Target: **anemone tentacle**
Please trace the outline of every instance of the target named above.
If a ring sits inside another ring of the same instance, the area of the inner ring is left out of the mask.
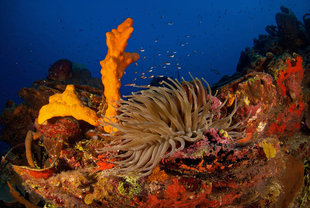
[[[145,89],[127,96],[128,100],[120,100],[117,109],[120,113],[116,117],[119,123],[103,121],[103,125],[109,125],[119,130],[109,135],[117,142],[110,146],[96,150],[99,152],[114,151],[119,153],[115,157],[120,159],[116,163],[119,167],[120,174],[138,174],[141,176],[149,175],[162,159],[171,155],[176,152],[185,148],[185,142],[195,142],[203,138],[203,133],[207,130],[212,128],[225,130],[231,137],[235,138],[244,136],[244,132],[240,131],[242,122],[231,125],[234,115],[238,109],[237,100],[231,113],[225,116],[221,115],[220,111],[225,105],[228,99],[221,103],[218,107],[214,107],[212,100],[211,90],[209,84],[204,80],[208,88],[205,88],[200,80],[196,78],[191,82],[184,81],[181,83],[177,80],[169,79],[169,83],[164,81],[163,84],[168,87],[158,87],[150,86]]]

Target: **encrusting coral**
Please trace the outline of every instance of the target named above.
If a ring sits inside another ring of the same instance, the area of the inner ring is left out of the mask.
[[[215,97],[211,96],[210,86],[208,90],[204,87],[200,80],[196,78],[191,82],[183,81],[183,84],[176,80],[169,79],[171,83],[163,82],[167,87],[151,87],[129,96],[127,101],[121,100],[117,109],[121,113],[115,117],[120,121],[115,123],[111,121],[108,123],[104,122],[105,125],[110,125],[119,131],[110,135],[115,143],[110,146],[102,149],[98,149],[98,152],[113,151],[122,151],[124,152],[115,156],[122,159],[116,163],[120,166],[120,173],[130,174],[137,173],[141,176],[149,175],[159,162],[165,157],[185,148],[186,142],[195,142],[203,138],[203,134],[206,130],[214,128],[226,131],[232,138],[243,137],[244,133],[241,129],[240,122],[232,125],[232,118],[238,108],[236,102],[233,110],[228,116],[222,116],[220,110],[226,104],[227,100],[222,103]]]
[[[77,119],[78,120],[83,120],[87,122],[92,125],[97,126],[98,124],[98,119],[95,111],[83,105],[76,94],[75,95],[75,90],[74,85],[67,85],[66,90],[61,94],[55,94],[49,97],[49,104],[45,105],[40,109],[38,119],[38,123],[41,124],[47,120],[54,117],[58,117],[71,116]]]
[[[120,92],[121,82],[120,80],[123,75],[125,69],[132,63],[139,59],[139,54],[133,53],[125,52],[125,48],[126,48],[128,44],[127,42],[131,35],[133,31],[133,26],[132,28],[133,21],[131,18],[127,18],[124,22],[110,32],[106,32],[106,41],[108,48],[108,52],[104,60],[99,63],[102,67],[101,71],[102,77],[102,82],[104,86],[104,93],[108,107],[105,113],[105,117],[117,122],[115,117],[117,113],[115,108],[117,106],[115,102],[120,100]],[[107,132],[111,132],[112,128],[109,126],[105,126],[104,129]]]

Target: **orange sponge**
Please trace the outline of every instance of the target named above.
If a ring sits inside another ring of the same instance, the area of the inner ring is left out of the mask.
[[[110,32],[106,32],[106,41],[108,48],[108,52],[104,60],[99,63],[102,67],[101,71],[102,77],[102,82],[104,86],[104,93],[108,107],[105,113],[105,117],[109,118],[113,122],[117,122],[115,116],[117,113],[115,108],[117,104],[114,102],[120,100],[120,92],[121,82],[120,80],[127,66],[139,59],[139,54],[133,53],[125,52],[125,48],[126,48],[128,44],[127,42],[131,35],[133,31],[133,26],[132,28],[133,21],[131,18],[127,18],[124,22]],[[104,129],[107,133],[112,131],[112,127],[108,126],[105,126]]]
[[[85,106],[84,106],[75,93],[75,90],[74,85],[67,85],[66,89],[65,90],[62,94],[55,94],[49,97],[49,104],[45,105],[40,109],[38,119],[38,123],[41,124],[45,121],[51,118],[56,117],[72,116],[78,120],[83,120],[87,122],[92,125],[97,126],[98,124],[98,119],[96,113],[96,112]]]

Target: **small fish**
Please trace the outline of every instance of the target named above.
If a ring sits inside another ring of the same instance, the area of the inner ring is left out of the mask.
[[[146,51],[144,50],[146,49],[141,48],[137,51],[142,52]]]
[[[129,86],[132,87],[137,85],[134,83],[129,83],[131,84],[126,84],[123,86]]]
[[[170,26],[174,24],[173,22],[168,22],[167,24]]]
[[[222,74],[215,68],[211,68],[210,71],[214,73],[215,73],[215,74],[220,76]]]
[[[169,62],[164,62],[166,63],[162,63],[168,66],[172,64]]]
[[[175,56],[176,55],[172,54],[168,56],[171,58],[174,58]]]
[[[147,77],[143,75],[138,78],[142,79],[146,79]]]

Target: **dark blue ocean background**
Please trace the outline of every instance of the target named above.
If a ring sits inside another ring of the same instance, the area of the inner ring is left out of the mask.
[[[183,0],[171,1],[167,0],[147,1],[110,1],[98,0],[80,1],[76,0],[72,1],[55,0],[51,1],[35,0],[0,0],[0,68],[1,72],[0,81],[0,108],[4,108],[6,100],[11,99],[19,102],[17,91],[23,87],[30,87],[35,80],[46,78],[49,66],[59,59],[65,58],[77,63],[84,64],[91,72],[93,77],[101,77],[99,60],[103,60],[107,52],[105,32],[117,27],[126,17],[131,17],[134,21],[134,30],[126,51],[131,52],[138,52],[141,56],[137,63],[128,67],[122,81],[123,85],[121,89],[122,94],[128,94],[133,88],[123,86],[130,83],[147,84],[152,79],[139,79],[143,72],[145,76],[162,75],[189,79],[188,71],[198,77],[203,77],[212,84],[216,82],[224,75],[232,75],[235,71],[241,51],[248,46],[252,46],[254,38],[261,34],[266,34],[265,25],[275,24],[275,14],[280,11],[280,5],[288,7],[295,13],[298,19],[302,20],[302,15],[310,11],[310,0],[304,0]]]

